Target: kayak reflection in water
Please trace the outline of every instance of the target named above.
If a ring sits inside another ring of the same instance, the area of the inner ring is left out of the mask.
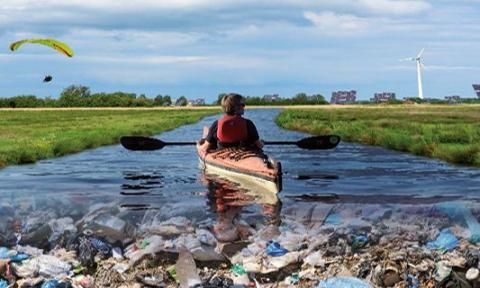
[[[207,201],[212,211],[217,214],[217,223],[213,226],[213,231],[217,239],[222,242],[229,242],[241,239],[247,239],[251,234],[252,224],[256,225],[258,223],[248,223],[240,220],[242,211],[244,206],[249,206],[255,204],[259,205],[261,217],[260,221],[265,225],[272,225],[279,226],[281,222],[280,215],[282,204],[277,197],[275,202],[270,199],[263,198],[253,194],[260,194],[243,188],[225,179],[203,174],[203,179],[208,188]]]
[[[252,121],[243,117],[245,105],[245,98],[239,94],[231,93],[224,96],[221,101],[221,104],[224,114],[220,119],[213,122],[205,139],[205,140],[200,149],[204,151],[211,149],[231,147],[239,146],[254,147],[260,149],[263,147],[263,143],[258,134],[256,127]]]

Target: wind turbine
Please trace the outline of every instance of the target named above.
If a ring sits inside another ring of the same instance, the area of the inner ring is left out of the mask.
[[[422,75],[422,68],[425,68],[424,64],[422,62],[422,55],[425,49],[423,47],[416,57],[401,59],[404,61],[416,61],[417,68],[418,88],[418,98],[423,99],[423,94]]]

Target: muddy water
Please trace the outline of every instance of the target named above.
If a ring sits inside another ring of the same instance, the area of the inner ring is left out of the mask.
[[[0,206],[9,206],[24,211],[55,209],[59,215],[80,219],[94,204],[110,203],[119,207],[133,224],[138,223],[146,211],[157,211],[166,219],[175,216],[185,216],[197,222],[215,218],[230,209],[239,217],[269,221],[281,219],[284,211],[309,203],[325,202],[334,205],[344,204],[365,205],[375,204],[390,205],[414,205],[466,200],[470,203],[476,203],[480,194],[480,169],[453,166],[440,161],[389,151],[381,148],[342,142],[336,149],[321,151],[301,150],[294,146],[271,146],[265,148],[266,152],[282,162],[284,171],[283,191],[278,195],[280,201],[263,200],[256,196],[263,191],[245,191],[235,183],[205,175],[199,168],[194,146],[188,147],[166,147],[162,150],[149,152],[128,152],[119,145],[104,147],[61,158],[41,161],[33,165],[16,166],[0,170]],[[266,140],[297,140],[308,135],[279,129],[272,121],[279,110],[248,110],[245,116],[256,123],[261,137]],[[199,138],[203,126],[209,125],[218,115],[156,136],[166,141],[193,141]]]

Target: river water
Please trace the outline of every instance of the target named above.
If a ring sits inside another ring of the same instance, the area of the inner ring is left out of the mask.
[[[80,219],[93,205],[108,203],[117,205],[120,210],[127,211],[123,215],[136,223],[146,211],[158,211],[165,219],[175,216],[185,216],[198,222],[216,217],[230,207],[244,206],[237,213],[248,219],[282,217],[284,212],[311,202],[344,203],[359,205],[414,205],[438,203],[445,201],[465,201],[477,203],[480,193],[480,169],[455,166],[436,160],[399,153],[376,147],[341,142],[336,149],[319,151],[302,150],[294,146],[265,146],[266,153],[281,161],[284,169],[283,190],[278,195],[278,203],[263,203],[247,197],[240,201],[223,196],[243,193],[237,184],[206,175],[199,169],[195,146],[179,147],[169,146],[159,151],[145,152],[127,151],[119,145],[107,146],[60,158],[41,161],[35,164],[9,167],[0,171],[0,205],[14,207],[28,211],[56,209],[59,215]],[[288,131],[277,127],[273,121],[279,110],[247,110],[245,117],[255,122],[263,140],[298,140],[309,135],[303,133]],[[220,115],[205,118],[195,124],[181,127],[155,136],[165,141],[194,141],[200,137],[202,127],[207,126]],[[263,191],[253,191],[259,194]]]

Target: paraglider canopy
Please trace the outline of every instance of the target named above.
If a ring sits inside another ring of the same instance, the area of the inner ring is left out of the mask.
[[[31,43],[44,45],[52,48],[65,55],[71,58],[74,54],[73,50],[66,44],[57,40],[53,39],[25,39],[23,40],[17,41],[11,44],[10,47],[11,51],[15,51],[21,46],[26,43]]]

